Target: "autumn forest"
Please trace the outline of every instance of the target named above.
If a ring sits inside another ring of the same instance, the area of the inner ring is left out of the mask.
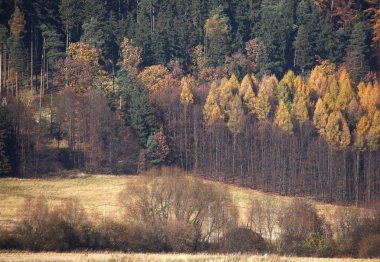
[[[290,196],[310,196],[321,201],[356,204],[377,201],[380,195],[380,86],[379,82],[380,40],[380,10],[378,1],[331,0],[257,0],[253,1],[185,0],[162,1],[158,0],[61,0],[1,0],[0,6],[0,176],[36,177],[73,170],[80,170],[87,173],[136,174],[152,167],[177,166],[186,171],[193,171],[208,179]]]

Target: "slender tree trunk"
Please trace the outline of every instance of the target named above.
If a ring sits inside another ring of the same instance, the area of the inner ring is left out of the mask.
[[[16,97],[17,103],[19,99],[19,94],[18,96],[19,93],[18,88],[19,90],[18,81],[18,72],[16,72]]]
[[[0,51],[0,98],[2,97],[2,93],[3,81],[3,48],[1,48]],[[1,104],[1,100],[0,102]]]
[[[358,206],[359,198],[359,181],[360,163],[360,152],[356,152],[356,162],[355,179],[355,205]]]
[[[33,29],[33,25],[31,25],[31,34],[30,51],[30,83],[30,90],[33,90],[34,84],[33,86],[33,81],[34,71],[33,73],[34,65],[34,53],[33,42],[34,36]]]

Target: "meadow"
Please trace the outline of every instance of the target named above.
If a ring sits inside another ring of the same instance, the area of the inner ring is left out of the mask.
[[[149,262],[160,262],[165,261],[174,262],[204,262],[208,261],[213,262],[282,262],[362,262],[370,261],[373,262],[380,261],[380,259],[362,259],[340,258],[312,258],[267,256],[263,256],[244,254],[162,254],[149,254],[137,253],[133,254],[117,253],[24,253],[12,252],[10,253],[0,253],[0,262],[6,261],[23,262],[30,262],[34,261],[45,262],[64,262],[71,261],[75,262],[80,261],[103,262],[114,262],[118,261],[123,262],[138,262],[142,261]]]
[[[119,202],[118,195],[124,188],[141,182],[139,176],[88,175],[82,173],[78,173],[63,177],[56,177],[41,179],[29,179],[7,178],[0,179],[0,196],[2,200],[0,204],[0,226],[10,227],[21,219],[21,211],[26,199],[43,195],[47,200],[49,204],[58,204],[64,200],[73,199],[78,200],[91,219],[95,222],[109,218],[117,220],[121,220],[125,209]],[[234,203],[239,210],[240,224],[246,224],[247,214],[250,204],[253,199],[275,201],[279,206],[283,206],[296,198],[292,197],[281,196],[236,186],[223,184],[232,196]],[[312,203],[313,203],[320,214],[329,222],[334,222],[334,214],[337,210],[345,208],[343,206],[323,203],[308,199]],[[222,184],[218,182],[209,181],[208,183],[215,184]]]

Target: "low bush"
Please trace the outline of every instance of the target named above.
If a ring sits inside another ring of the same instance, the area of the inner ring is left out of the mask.
[[[238,227],[234,228],[227,233],[223,240],[222,251],[229,252],[262,252],[266,251],[267,247],[266,241],[264,239],[261,235],[247,228]]]
[[[359,248],[359,255],[360,257],[369,258],[380,258],[380,234],[372,234],[365,237],[360,241]]]

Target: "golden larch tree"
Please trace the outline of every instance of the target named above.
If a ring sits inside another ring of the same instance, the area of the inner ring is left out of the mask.
[[[313,123],[320,135],[324,136],[326,131],[325,129],[327,124],[328,118],[328,114],[324,104],[321,98],[319,98],[316,105],[313,117]]]
[[[203,112],[204,120],[206,124],[206,125],[210,126],[214,124],[218,121],[223,120],[223,115],[221,110],[219,106],[217,96],[215,95],[215,91],[217,87],[215,82],[213,82],[210,90],[207,97]]]
[[[344,117],[340,111],[335,111],[330,114],[326,127],[326,139],[330,146],[341,149],[343,149],[347,148],[350,144],[351,140],[351,136],[349,128],[347,123]]]
[[[284,102],[282,101],[280,101],[280,103],[277,109],[277,111],[275,117],[275,122],[284,132],[292,134],[293,132],[293,124],[291,118],[291,116]]]
[[[309,118],[308,114],[307,101],[307,100],[304,95],[301,91],[297,91],[294,98],[292,108],[292,114],[296,119],[302,123],[306,122]]]
[[[366,135],[370,127],[370,122],[366,116],[362,116],[356,126],[355,133],[355,146],[357,150],[361,152],[365,150],[366,144]]]
[[[380,111],[378,110],[376,110],[373,115],[371,123],[371,126],[368,132],[367,141],[368,139],[368,145],[371,151],[372,150],[373,151],[378,149],[379,148],[380,130]]]
[[[193,95],[190,89],[186,80],[183,80],[182,83],[182,90],[180,96],[180,100],[182,104],[189,105],[194,103],[194,100]]]
[[[271,109],[271,105],[269,101],[269,95],[262,89],[260,89],[258,93],[258,95],[255,99],[254,108],[254,112],[257,118],[261,121],[266,120],[269,114]]]
[[[338,84],[339,82],[339,92],[336,103],[337,103],[337,107],[341,110],[346,110],[348,106],[351,101],[355,96],[355,92],[352,86],[352,81],[346,69],[343,69],[341,73],[340,74]]]
[[[228,119],[227,126],[230,131],[234,134],[240,133],[243,127],[244,113],[243,105],[241,99],[239,95],[235,94],[231,102],[231,104],[230,108],[231,108],[228,113]]]

